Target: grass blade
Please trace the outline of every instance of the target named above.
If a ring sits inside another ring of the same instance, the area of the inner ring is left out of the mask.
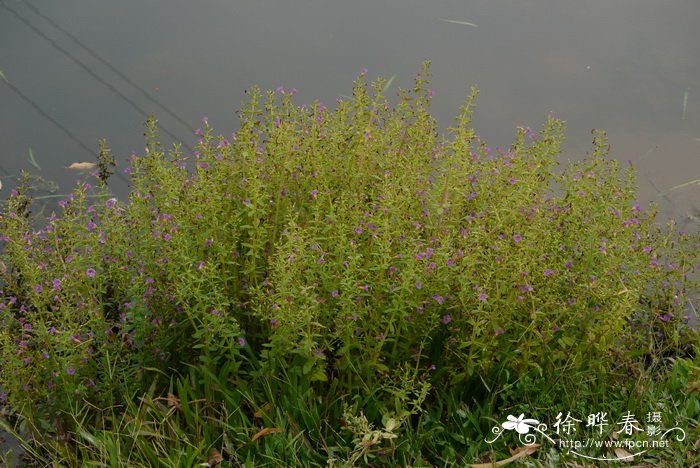
[[[440,20],[446,22],[456,24],[464,25],[473,27],[477,27],[477,25],[473,23],[464,21],[448,19],[440,18]]]
[[[33,149],[29,148],[28,153],[28,158],[27,158],[30,164],[38,170],[41,171],[41,169],[36,160],[32,150]]]
[[[0,78],[2,78],[5,82],[9,83],[8,79],[6,77],[2,71],[0,69]]]
[[[684,94],[683,104],[682,115],[682,120],[685,120],[686,118],[687,103],[688,103],[689,92],[687,89]]]
[[[389,78],[389,79],[385,84],[382,91],[384,94],[388,90],[395,79],[397,75],[395,73],[393,76]]]
[[[661,195],[664,195],[672,191],[692,185],[700,185],[700,179],[696,179],[688,182],[677,185],[666,190],[661,193]]]

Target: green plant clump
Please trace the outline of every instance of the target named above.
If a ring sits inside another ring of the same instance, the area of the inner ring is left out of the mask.
[[[319,103],[298,107],[291,92],[252,90],[236,134],[217,137],[205,119],[195,153],[185,158],[177,145],[166,154],[159,144],[155,119],[148,122],[146,155],[132,157],[128,170],[133,188],[127,201],[110,197],[106,181],[111,173],[103,160],[96,188],[82,181],[39,230],[28,215],[31,195],[20,187],[8,200],[0,216],[0,385],[5,407],[17,417],[17,427],[32,436],[34,454],[75,465],[183,466],[249,463],[295,466],[372,464],[390,466],[472,462],[495,448],[482,443],[495,421],[517,411],[589,409],[600,402],[604,391],[609,405],[647,398],[639,383],[657,381],[672,358],[689,368],[697,335],[683,326],[698,249],[697,238],[657,228],[654,211],[636,206],[633,169],[622,170],[608,157],[605,134],[596,133],[589,157],[555,172],[563,138],[563,122],[549,117],[539,134],[522,127],[508,150],[487,147],[470,126],[476,91],[468,98],[453,128],[442,138],[429,110],[428,66],[410,91],[401,91],[395,107],[387,101],[383,79],[368,86],[363,73],[355,83],[352,99],[339,100],[334,111]]]

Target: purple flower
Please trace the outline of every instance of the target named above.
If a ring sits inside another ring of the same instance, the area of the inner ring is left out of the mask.
[[[40,285],[36,285],[34,288],[37,293],[41,293],[43,289],[44,288]]]
[[[237,340],[239,347],[244,347],[246,343],[245,339],[241,337],[240,336]]]
[[[452,320],[450,315],[448,314],[447,314],[442,317],[442,323],[445,324],[449,324]]]
[[[514,178],[513,177],[509,178],[508,182],[512,185],[516,184],[517,182],[518,181]]]
[[[664,322],[669,322],[673,316],[671,313],[667,313],[662,316],[659,316],[659,319]]]
[[[75,369],[72,367],[68,367],[66,371],[67,374],[70,375],[74,375],[75,373]]]
[[[449,267],[453,267],[455,265],[455,261],[451,258],[450,258],[446,261],[446,265]]]
[[[107,209],[112,209],[115,205],[117,201],[116,198],[111,198],[107,200],[106,200],[105,204]]]
[[[86,271],[86,275],[89,277],[95,277],[96,273],[95,269],[91,268],[88,268]]]
[[[480,301],[485,302],[487,301],[488,297],[485,293],[480,293],[478,298],[479,298]]]
[[[495,331],[495,335],[500,335],[504,333],[504,329],[501,327],[500,327]]]
[[[359,235],[362,234],[363,230],[362,228],[358,226],[358,227],[355,228],[355,233]]]
[[[331,296],[334,298],[336,298],[340,295],[339,294],[338,290],[334,290],[331,292]]]
[[[515,234],[513,237],[514,242],[518,243],[522,241],[522,236],[519,234]]]
[[[556,274],[557,272],[556,270],[546,269],[543,274],[544,274],[545,278],[546,277]]]
[[[416,281],[415,284],[415,288],[419,290],[421,290],[423,287],[422,283],[420,281]]]
[[[442,305],[444,302],[444,298],[441,296],[437,294],[435,294],[431,297],[440,305]]]

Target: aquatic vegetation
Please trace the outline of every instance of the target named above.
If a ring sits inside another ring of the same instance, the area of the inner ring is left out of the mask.
[[[241,128],[232,135],[217,135],[204,118],[193,154],[161,149],[155,118],[146,123],[146,155],[133,156],[127,169],[133,188],[127,201],[111,197],[107,184],[113,162],[103,142],[96,185],[82,180],[39,230],[28,217],[29,193],[15,189],[0,217],[0,364],[4,403],[45,452],[70,464],[86,462],[188,466],[221,458],[233,463],[275,463],[289,466],[367,463],[391,465],[468,462],[492,449],[483,442],[493,419],[543,406],[553,410],[597,404],[603,392],[619,404],[623,395],[648,389],[638,383],[666,373],[668,359],[692,356],[696,335],[685,326],[684,310],[693,290],[691,275],[697,263],[698,239],[658,228],[653,211],[635,205],[634,172],[607,158],[607,137],[597,131],[589,157],[556,173],[564,124],[550,116],[539,133],[521,127],[509,149],[491,148],[470,128],[476,90],[468,99],[447,136],[441,137],[430,111],[427,65],[410,91],[400,91],[395,107],[384,95],[385,80],[367,86],[364,73],[356,80],[352,99],[339,99],[333,111],[320,102],[301,107],[293,103],[293,92],[250,90],[250,101],[241,111]]]

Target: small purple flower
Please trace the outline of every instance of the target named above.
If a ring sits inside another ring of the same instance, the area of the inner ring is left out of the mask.
[[[208,247],[210,247],[212,245],[213,241],[213,239],[207,239],[205,242],[205,246]]]
[[[239,347],[244,347],[246,343],[246,340],[244,338],[240,337],[237,340]]]
[[[435,294],[431,297],[440,305],[442,305],[444,302],[444,298],[441,296],[437,294]]]
[[[452,320],[450,315],[448,314],[447,314],[442,317],[442,323],[445,324],[449,324]]]
[[[88,268],[86,271],[86,275],[91,278],[96,276],[96,270],[92,268]]]
[[[29,323],[25,323],[23,327],[23,329],[27,331],[31,331],[33,328],[33,326]]]
[[[522,241],[522,236],[519,234],[515,234],[513,237],[514,242],[518,243]]]
[[[359,235],[362,234],[363,230],[362,228],[358,226],[358,227],[355,228],[355,233]]]
[[[74,375],[75,373],[75,369],[72,367],[68,367],[66,371],[67,374],[70,375]]]
[[[495,335],[500,335],[504,333],[504,329],[501,327],[500,327],[495,331]]]
[[[34,288],[37,293],[41,293],[43,291],[43,287],[42,286],[38,284],[37,286],[36,284]]]
[[[479,298],[480,301],[485,302],[486,302],[488,298],[487,294],[483,293],[480,293],[478,298]]]
[[[446,261],[446,265],[449,267],[453,267],[455,265],[455,261],[451,258],[450,258]]]
[[[115,198],[111,198],[107,200],[106,200],[105,204],[107,209],[111,209],[116,205],[117,199]]]
[[[334,298],[335,298],[339,297],[339,293],[337,289],[331,292],[331,296]]]
[[[510,177],[508,181],[509,183],[509,184],[513,185],[517,183],[517,179],[516,179],[512,177],[511,178]]]
[[[415,288],[419,290],[421,290],[423,287],[422,283],[420,281],[416,281],[415,284]]]
[[[556,270],[546,269],[543,274],[546,277],[551,276],[557,273]]]

